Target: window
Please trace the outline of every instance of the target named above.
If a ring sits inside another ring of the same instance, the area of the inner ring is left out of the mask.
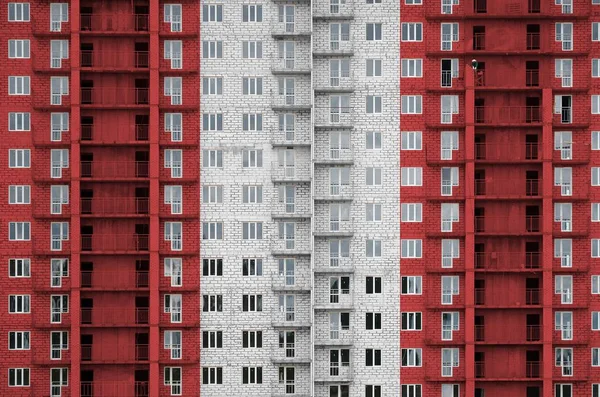
[[[459,99],[458,95],[441,95],[441,124],[452,124],[453,120],[453,114],[459,114]]]
[[[223,85],[223,77],[202,77],[202,85],[203,89],[202,94],[205,95],[222,95]]]
[[[573,312],[566,312],[556,311],[555,314],[555,330],[561,332],[561,340],[573,340]]]
[[[459,330],[460,316],[459,312],[442,312],[442,334],[441,339],[445,341],[449,341],[453,340],[453,332]]]
[[[164,59],[171,61],[171,69],[182,69],[182,49],[183,45],[181,40],[164,40]]]
[[[561,232],[572,232],[572,203],[554,203],[554,222],[559,222],[561,225]]]
[[[422,276],[401,276],[401,295],[422,295]]]
[[[53,76],[51,79],[51,105],[62,105],[62,96],[69,95],[69,81],[68,77],[57,77]]]
[[[164,258],[164,276],[170,278],[170,283],[171,287],[182,287],[182,258]]]
[[[30,204],[30,185],[10,185],[9,188],[9,201],[8,199],[9,204]]]
[[[242,307],[243,311],[248,312],[262,312],[262,295],[242,295]]]
[[[401,258],[422,258],[422,240],[418,239],[401,239]]]
[[[203,228],[202,240],[223,240],[223,222],[202,222]]]
[[[16,314],[25,314],[30,313],[30,295],[9,295],[9,313]]]
[[[28,258],[10,258],[9,261],[9,278],[26,278],[30,277],[31,273],[30,268],[31,268],[30,259]]]
[[[560,78],[562,87],[572,87],[573,81],[573,63],[572,59],[555,59],[555,78]]]
[[[600,294],[600,275],[592,275],[592,279],[591,286],[592,294]]]
[[[170,98],[170,105],[182,105],[182,77],[164,77],[164,95]]]
[[[380,277],[373,277],[370,276],[366,277],[366,294],[381,294],[382,292],[382,278]]]
[[[242,202],[247,204],[248,203],[257,204],[262,203],[263,190],[262,186],[254,186],[244,185],[242,188]]]
[[[51,353],[51,360],[60,360],[62,357],[62,352],[68,350],[68,331],[53,331],[50,333]]]
[[[341,42],[348,41],[350,40],[350,23],[330,23],[329,28],[330,26],[330,50],[340,50]]]
[[[592,384],[592,397],[600,397],[600,384],[599,384],[595,383],[597,384]],[[593,0],[593,3],[591,4],[598,4],[597,1],[599,0]]]
[[[422,203],[401,203],[401,222],[422,222]]]
[[[19,131],[17,132],[26,131],[30,131],[30,112],[9,112],[8,116],[9,120],[9,131]]]
[[[562,42],[562,51],[573,51],[573,42],[572,44],[573,36],[573,23],[555,23],[555,41],[559,41]]]
[[[572,384],[555,384],[555,397],[573,397],[572,392]]]
[[[460,257],[460,251],[459,249],[460,245],[460,241],[457,239],[442,239],[442,268],[453,268],[453,259],[456,259]]]
[[[177,142],[182,141],[182,113],[165,113],[165,124],[164,128],[165,132],[171,133],[171,142]]]
[[[381,366],[381,350],[379,349],[366,349],[365,352],[366,359],[365,362],[365,366],[369,367],[372,366]]]
[[[51,373],[50,377],[51,383],[51,397],[58,397],[62,395],[62,387],[68,386],[68,368],[50,368]]]
[[[9,368],[9,372],[8,387],[30,387],[30,368]]]
[[[52,149],[50,155],[51,153],[51,178],[62,178],[63,174],[61,170],[69,168],[69,149]]]
[[[382,184],[382,169],[378,167],[367,167],[366,170],[366,185],[369,186],[381,186]]]
[[[381,313],[371,312],[366,312],[365,314],[366,326],[366,330],[373,330],[382,329],[382,317]]]
[[[373,95],[367,95],[366,100],[366,113],[369,114],[381,114],[382,112],[382,98],[381,96]]]
[[[242,41],[242,58],[247,59],[262,59],[262,41]]]
[[[379,204],[368,203],[367,205],[366,203],[366,221],[369,222],[381,222],[382,218],[382,206],[383,205]]]
[[[382,148],[382,136],[381,132],[371,131],[367,131],[366,134],[366,149],[369,150],[381,150]]]
[[[459,140],[458,131],[442,131],[441,134],[441,157],[440,155],[441,160],[452,160],[454,151],[458,151],[459,145]],[[451,119],[451,113],[450,116]]]
[[[597,312],[595,311],[591,313],[592,315],[592,328],[591,326],[592,331],[600,331],[600,312]]]
[[[61,32],[61,26],[63,22],[68,22],[69,11],[68,10],[68,3],[50,3],[50,32]]]
[[[182,250],[182,222],[165,222],[164,227],[164,241],[171,241],[171,250],[178,251]]]
[[[401,329],[404,331],[418,331],[422,330],[422,312],[402,312],[401,315]]]
[[[596,58],[595,58],[593,59],[592,60],[592,77],[595,78],[600,78],[600,59]]]
[[[262,239],[263,226],[262,222],[242,222],[242,238],[245,240],[258,240]]]
[[[246,5],[242,5],[242,22],[262,22],[263,15],[262,12],[262,5],[248,5],[244,4]]]
[[[556,167],[554,170],[554,186],[561,186],[561,196],[572,196],[572,167]],[[597,176],[595,180],[600,184],[600,177]],[[592,185],[594,181],[594,175],[592,171]]]
[[[422,385],[418,384],[404,384],[402,385],[401,386],[401,396],[404,397],[422,397]],[[421,1],[419,0],[406,0],[407,2],[412,1]]]
[[[453,58],[451,59],[441,59],[441,87],[452,87],[453,83],[453,79],[460,77],[459,70],[459,58]]]
[[[422,150],[422,131],[401,131],[401,150]]]
[[[242,331],[242,348],[262,348],[262,340],[263,338],[262,331]]]
[[[62,313],[68,313],[68,309],[69,307],[68,303],[69,297],[68,295],[51,295],[50,299],[51,303],[51,323],[62,323]]]
[[[248,367],[244,366],[242,369],[242,384],[262,384],[262,367]]]
[[[423,77],[422,70],[422,59],[401,59],[401,77],[406,78],[419,78]]]
[[[223,59],[223,41],[218,41],[214,40],[210,41],[205,39],[202,43],[202,59]]]
[[[290,249],[290,250],[295,248],[295,242],[296,226],[295,222],[278,222],[278,239],[281,240],[279,244],[283,244],[286,250]]]
[[[202,370],[202,384],[222,384],[222,367],[204,367]]]
[[[365,385],[365,397],[381,397],[382,395],[382,386],[378,385]]]
[[[459,223],[459,203],[441,203],[441,232],[453,232],[453,223]]]
[[[242,153],[242,158],[243,162],[242,164],[243,168],[259,168],[263,166],[263,153],[262,149],[244,149]],[[292,151],[285,153],[293,153]],[[293,160],[292,163],[293,166]]]
[[[453,302],[453,296],[459,296],[459,276],[441,276],[441,293],[442,291],[441,303],[444,305],[451,305]]]
[[[459,185],[459,167],[442,167],[441,170],[441,196],[452,196],[453,187]]]
[[[62,206],[69,203],[69,185],[51,185],[51,214],[62,214]]]
[[[568,275],[569,276],[563,275],[556,275],[555,278],[555,294],[561,294],[561,304],[572,304],[573,302],[572,290],[573,286],[573,281],[572,276]]]
[[[378,239],[367,239],[366,242],[366,257],[369,258],[380,258],[382,255],[382,241]]]
[[[594,114],[600,114],[600,95],[593,95],[591,96],[592,106],[591,113]]]
[[[573,376],[573,348],[555,348],[555,367],[562,367],[562,376]]]
[[[405,4],[408,5],[422,5],[422,0],[405,0]],[[420,393],[419,396],[414,395],[416,396],[413,397],[420,397]],[[420,385],[418,385],[419,387],[420,389]],[[403,397],[405,397],[404,395],[403,393]]]
[[[600,366],[600,348],[592,348],[592,358],[591,363],[592,367],[596,367]]]
[[[164,313],[170,313],[170,319],[171,323],[182,323],[182,294],[164,294]]]
[[[30,350],[30,331],[10,331],[9,334],[9,350]]]
[[[243,131],[263,131],[263,126],[262,119],[263,121],[262,113],[244,113],[242,116],[242,121]]]
[[[223,295],[203,295],[203,312],[223,312]]]
[[[223,131],[223,113],[203,113],[202,118],[202,125],[203,131]]]
[[[60,288],[62,285],[62,279],[68,277],[69,275],[68,259],[64,258],[60,259],[61,258],[53,258],[50,263],[51,265],[51,281],[50,286],[54,288]]]
[[[9,149],[9,168],[30,168],[30,149]]]
[[[422,23],[401,23],[401,41],[408,42],[419,42],[423,40]]]
[[[263,78],[259,77],[245,77],[242,79],[243,83],[243,95],[263,95]]]
[[[55,142],[56,141],[62,141],[62,132],[69,131],[69,113],[65,112],[61,113],[57,113],[53,112],[51,115],[51,141]]]
[[[30,222],[9,222],[9,241],[30,241]]]
[[[262,259],[258,258],[244,258],[242,261],[242,276],[262,276],[263,272],[262,267],[263,263]]]
[[[422,367],[422,348],[401,348],[401,354],[402,358],[401,365],[403,367]]]
[[[223,335],[222,331],[202,331],[202,348],[222,348]]]
[[[20,40],[8,40],[8,59],[30,59],[30,40],[26,39],[22,39]]]
[[[62,250],[62,241],[69,241],[69,222],[51,222],[51,250],[56,251]]]
[[[171,214],[182,214],[182,186],[168,185],[164,185],[164,204],[169,205],[171,210]]]
[[[8,3],[8,22],[30,22],[30,3]]]
[[[382,39],[382,23],[366,23],[366,40],[369,41],[381,41]]]
[[[175,150],[176,149],[165,149],[164,154],[164,167],[171,170],[171,178],[182,178],[182,163],[183,151],[179,149]]]
[[[422,114],[422,95],[401,95],[401,114]]]
[[[164,330],[164,350],[170,350],[170,359],[182,359],[182,335],[181,331],[172,331]]]
[[[164,23],[170,23],[171,32],[180,32],[182,29],[182,8],[181,4],[164,4]]]
[[[422,186],[422,167],[401,167],[401,186]]]
[[[449,377],[453,376],[453,368],[458,367],[459,365],[459,348],[442,348],[442,377]]]
[[[598,22],[592,22],[592,41],[600,41],[600,23]]]
[[[366,59],[366,76],[369,77],[381,77],[382,75],[382,60],[380,59]]]
[[[203,18],[202,22],[223,22],[223,5],[219,4],[212,4],[208,5],[204,4],[202,10]]]
[[[459,42],[459,23],[441,23],[441,51],[452,51],[453,47],[453,42]]]
[[[164,385],[170,387],[170,395],[182,395],[182,371],[181,367],[164,367]]]
[[[69,59],[69,51],[68,40],[51,40],[50,58],[50,68],[61,68],[63,59]]]
[[[202,202],[206,204],[207,203],[223,203],[223,186],[218,186],[204,185],[202,192]]]
[[[554,135],[554,150],[560,151],[561,156],[561,160],[572,160],[572,147],[573,141],[572,136],[572,132],[568,131],[556,131]]]
[[[223,261],[221,258],[209,259],[205,258],[203,261],[202,276],[223,276]]]
[[[9,95],[30,95],[30,76],[9,76]]]
[[[600,239],[593,239],[591,240],[592,252],[592,256],[593,258],[597,258],[600,257]]]

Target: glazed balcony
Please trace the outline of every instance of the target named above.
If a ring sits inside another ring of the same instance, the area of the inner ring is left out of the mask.
[[[132,253],[147,252],[149,248],[149,235],[145,234],[81,234],[81,248],[82,252],[103,254],[116,253]]]
[[[99,291],[134,291],[140,289],[147,289],[149,286],[149,271],[137,271],[133,272],[129,271],[121,271],[117,272],[113,271],[104,271],[100,270],[90,271],[85,271],[81,270],[81,289]]]
[[[512,143],[501,144],[487,143],[475,143],[475,161],[483,163],[489,162],[493,164],[504,163],[522,163],[539,162],[542,158],[542,148],[540,143],[521,143],[517,145]]]
[[[80,30],[82,35],[89,34],[109,35],[122,34],[131,34],[136,35],[149,33],[149,14],[114,13],[116,14],[104,14],[100,15],[90,14],[80,14]]]
[[[487,216],[475,216],[475,233],[481,235],[496,235],[500,236],[507,235],[525,235],[529,234],[540,233],[541,229],[541,217],[536,215],[536,216],[505,217],[495,216],[497,217]]]
[[[541,305],[541,288],[523,288],[515,293],[511,294],[506,294],[506,289],[497,287],[474,288],[475,306],[479,306],[491,308],[526,308]]]
[[[488,271],[516,271],[540,269],[542,261],[542,252],[475,252],[475,258],[474,265],[476,270]]]
[[[118,307],[99,307],[95,308],[81,308],[81,326],[104,327],[108,327],[119,326],[126,327],[147,326],[149,323],[149,308],[135,307],[128,308]]]
[[[506,106],[502,107],[482,106],[475,106],[475,123],[478,127],[479,125],[498,126],[523,126],[541,123],[541,106]]]
[[[149,345],[145,344],[135,344],[132,349],[131,345],[114,346],[114,349],[107,349],[105,345],[99,343],[94,346],[93,344],[81,344],[81,361],[86,364],[93,364],[97,363],[108,364],[113,364],[117,363],[122,364],[130,364],[148,361],[149,357]]]
[[[112,126],[109,130],[108,126],[89,124],[81,124],[81,145],[107,145],[130,144],[135,144],[148,143],[149,137],[149,124],[138,124],[131,126],[118,125]]]
[[[313,11],[313,20],[320,20],[324,21],[329,20],[349,20],[354,19],[354,6],[353,2],[340,2],[337,4],[326,2],[321,3],[319,2],[312,3]]]
[[[80,50],[80,66],[83,71],[132,71],[147,70],[149,66],[149,51],[109,51],[87,50]]]
[[[110,217],[114,216],[131,217],[144,216],[149,214],[149,198],[145,197],[114,197],[110,198],[95,197],[93,198],[81,198],[80,203],[81,217]]]
[[[542,190],[542,180],[536,179],[526,179],[522,178],[504,179],[487,178],[485,179],[474,179],[474,190],[476,199],[521,199],[525,198],[540,199]]]
[[[82,179],[95,179],[126,180],[142,178],[148,178],[149,174],[149,161],[80,161],[80,175]]]
[[[80,381],[80,397],[108,396],[131,397],[150,397],[149,386],[149,381],[144,381]]]
[[[104,87],[81,87],[81,105],[85,108],[132,108],[147,107],[149,104],[149,88],[130,88]]]
[[[499,331],[503,329],[499,324],[495,327],[483,325],[475,325],[475,342],[480,344],[501,345],[526,344],[540,342],[541,338],[542,330],[540,325],[521,325],[517,327],[513,326],[512,325],[510,333]]]

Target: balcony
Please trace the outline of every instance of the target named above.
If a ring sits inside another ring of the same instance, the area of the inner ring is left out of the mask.
[[[352,364],[351,362],[345,363],[332,363],[328,364],[328,361],[323,360],[319,368],[315,368],[315,382],[319,383],[328,382],[338,382],[343,383],[352,382],[354,375]]]
[[[149,88],[128,88],[106,87],[91,88],[89,87],[81,87],[81,105],[85,108],[134,108],[147,107],[149,104]]]
[[[81,248],[82,252],[102,254],[115,253],[124,253],[122,254],[145,252],[149,250],[149,235],[145,234],[81,234]]]
[[[484,69],[475,71],[475,88],[481,90],[508,90],[541,89],[539,85],[545,85],[539,83],[545,83],[545,76],[541,76],[539,69],[525,69],[525,74],[515,75],[511,75],[511,79],[506,79],[506,74],[510,71],[508,70],[488,71]]]
[[[500,345],[514,345],[535,343],[541,341],[541,325],[528,325],[516,327],[511,327],[511,333],[502,332],[502,327],[489,327],[486,332],[486,326],[482,325],[475,325],[475,341],[481,344]]]
[[[337,254],[330,254],[326,259],[324,255],[319,255],[319,258],[315,261],[315,265],[313,269],[315,274],[340,274],[338,273],[350,274],[354,273],[355,269],[352,258],[350,257],[349,253],[345,256],[341,256]]]
[[[311,182],[310,168],[312,167],[299,165],[297,166],[294,165],[290,166],[285,165],[281,165],[277,162],[273,162],[271,168],[271,177],[272,181],[277,182]]]
[[[352,310],[354,307],[354,295],[352,289],[348,288],[349,289],[327,289],[328,293],[323,293],[315,295],[314,310]],[[329,283],[329,277],[325,280]],[[322,292],[326,292],[324,288]]]
[[[475,216],[475,233],[481,235],[496,235],[500,236],[505,235],[523,235],[536,233],[540,233],[541,227],[541,216],[505,217]]]
[[[354,196],[354,188],[353,183],[351,178],[347,184],[337,183],[322,183],[316,184],[315,189],[315,195],[314,199],[318,201],[352,201]]]
[[[271,279],[272,291],[295,291],[302,292],[311,291],[310,278],[307,273],[306,275],[298,274],[292,272],[287,274],[272,274]]]
[[[275,219],[302,219],[311,217],[311,211],[310,204],[307,200],[297,197],[293,201],[281,202],[276,199],[272,200],[271,209],[271,217]]]
[[[492,126],[529,126],[533,124],[537,125],[541,123],[541,106],[509,106],[501,107],[479,106],[475,106],[475,122],[477,126],[487,125]]]
[[[308,9],[303,12],[297,12],[302,8],[298,8],[298,11],[290,15],[283,15],[285,16],[277,15],[271,19],[271,34],[274,38],[281,39],[288,39],[296,37],[311,37],[311,22],[309,17],[310,13]]]
[[[145,216],[149,214],[149,198],[143,197],[122,197],[104,198],[99,197],[95,198],[81,198],[80,201],[81,217],[134,217]]]
[[[354,235],[354,226],[352,217],[347,220],[332,220],[325,216],[321,215],[315,217],[315,227],[313,233],[314,237],[350,237]]]
[[[476,0],[466,0],[464,5],[465,9],[465,17],[469,19],[542,19],[546,18],[557,19],[576,19],[589,13],[589,2],[584,2],[576,3],[574,8],[572,5],[565,5],[561,6],[539,0],[512,0],[509,2],[500,2]]]
[[[357,81],[354,78],[354,70],[336,71],[330,71],[328,66],[327,68],[319,68],[315,74],[314,89],[315,93],[351,93],[355,90]]]
[[[331,37],[329,41],[321,40],[314,41],[313,52],[313,57],[339,57],[352,56],[354,53],[354,41],[350,34],[342,34]]]
[[[118,326],[127,327],[148,326],[149,322],[149,308],[138,307],[138,308],[133,307],[128,309],[122,307],[114,308],[105,307],[103,308],[81,308],[81,326],[102,327],[109,327]]]
[[[119,14],[104,14],[100,15],[88,14],[80,14],[80,30],[82,35],[112,35],[119,34],[136,35],[149,33],[149,15],[143,14],[117,13]]]
[[[315,128],[327,129],[332,128],[353,128],[354,124],[354,109],[350,107],[316,107],[314,112],[315,122]]]
[[[312,397],[310,391],[312,385],[310,371],[310,367],[304,366],[297,366],[293,368],[285,367],[287,371],[294,371],[294,376],[286,375],[289,378],[278,381],[272,381],[270,389],[270,395],[269,392],[263,393],[272,397]]]
[[[149,68],[149,51],[99,51],[81,50],[80,55],[80,64],[82,71],[119,71],[123,72],[128,71],[136,71]]]
[[[110,131],[102,126],[95,126],[92,124],[81,124],[81,139],[80,143],[83,145],[107,145],[130,144],[147,144],[149,137],[149,124],[136,124],[133,126],[122,126],[124,125],[113,126]]]
[[[284,236],[283,238],[271,239],[270,246],[273,255],[285,256],[286,255],[312,255],[309,233],[299,233],[297,230],[295,236]]]
[[[521,199],[525,198],[536,199],[541,199],[541,191],[542,181],[537,179],[523,179],[525,178],[501,179],[488,178],[484,179],[475,179],[474,182],[475,199]]]
[[[540,143],[521,143],[517,145],[508,142],[505,144],[495,143],[475,143],[475,161],[483,163],[489,162],[493,164],[504,163],[528,163],[541,161],[542,157],[542,148]]]
[[[282,346],[278,344],[271,346],[271,362],[278,364],[307,364],[311,363],[310,350],[306,347],[310,347],[310,341],[308,337],[304,338],[300,336],[302,334],[297,332],[295,343],[287,343]]]
[[[80,161],[80,175],[82,179],[99,179],[122,180],[128,180],[142,178],[148,178],[149,174],[149,161]]]
[[[542,261],[542,252],[475,252],[475,260],[474,265],[476,270],[489,271],[519,271],[540,269]]]
[[[525,288],[521,290],[521,293],[508,295],[506,293],[507,290],[493,287],[486,288],[474,288],[475,300],[475,306],[484,306],[490,308],[527,308],[533,306],[537,306],[541,304],[541,289],[537,288]]]
[[[312,107],[311,100],[308,95],[301,95],[295,94],[271,94],[271,106],[273,110],[278,111],[310,111]]]
[[[338,4],[334,4],[329,2],[312,2],[313,12],[313,20],[319,20],[323,21],[332,20],[349,20],[354,19],[354,11],[353,2],[338,2]]]
[[[271,70],[272,74],[277,75],[288,75],[307,74],[311,74],[311,65],[308,58],[297,57],[291,58],[284,58],[279,57],[271,59]]]
[[[80,381],[80,397],[110,396],[129,397],[150,397],[149,386],[149,382],[145,381],[94,381],[90,382],[84,381]]]
[[[353,336],[354,334],[351,327],[349,327],[346,329],[338,328],[332,329],[330,328],[316,332],[314,344],[317,346],[350,346],[354,344]],[[322,328],[326,328],[323,325]]]
[[[475,361],[475,378],[486,378],[489,380],[522,380],[539,379],[541,375],[541,367],[542,363],[538,361],[527,361],[523,363],[524,367],[519,368],[519,366],[514,364],[512,360],[506,359],[501,361],[491,360],[487,360],[487,353],[485,361]],[[486,365],[486,361],[490,364],[489,369]]]
[[[98,344],[95,349],[93,344],[81,344],[81,361],[87,364],[102,363],[136,363],[142,361],[148,361],[149,357],[149,345],[145,344],[136,344],[133,350],[131,345],[115,346],[115,349],[107,349],[105,346]]]
[[[273,309],[271,317],[271,325],[276,328],[310,328],[311,324],[309,310],[303,309],[305,310],[299,309],[302,305],[299,305],[297,301],[294,310],[290,311],[281,311],[277,308]],[[308,308],[308,303],[305,307]]]
[[[318,145],[315,149],[315,153],[313,162],[316,164],[322,164],[326,165],[329,164],[333,165],[337,164],[342,165],[350,165],[354,163],[354,152],[352,147],[343,148],[341,147],[333,148],[327,147],[323,147],[323,145]]]
[[[97,271],[81,271],[81,290],[113,291],[130,290],[147,289],[149,286],[149,275],[148,271],[138,271],[134,272],[128,271]]]

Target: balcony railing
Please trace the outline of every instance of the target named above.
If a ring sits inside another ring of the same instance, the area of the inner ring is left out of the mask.
[[[81,361],[87,361],[112,362],[122,362],[147,361],[149,357],[149,345],[145,344],[136,344],[134,351],[131,350],[131,346],[117,346],[116,349],[104,349],[98,344],[95,349],[93,344],[81,344]]]
[[[272,173],[271,174],[272,180],[277,181],[305,181],[307,182],[311,180],[310,167],[304,165],[297,158],[294,165],[281,165],[277,162],[273,162],[271,169]]]
[[[536,69],[526,69],[524,79],[514,76],[514,79],[509,79],[503,78],[504,73],[486,73],[486,70],[477,70],[475,74],[475,87],[482,87],[506,88],[511,87],[538,87],[540,84],[540,72]]]
[[[334,19],[342,19],[346,18],[349,19],[353,17],[354,13],[354,4],[351,2],[341,2],[335,2],[311,3],[313,8],[313,17],[320,19],[326,19],[330,18]]]
[[[117,14],[104,14],[100,15],[88,14],[80,14],[80,29],[82,33],[88,32],[111,33],[120,33],[149,32],[149,15],[145,14],[138,14],[121,13]]]
[[[475,252],[475,269],[498,270],[514,270],[537,269],[541,268],[541,252]]]
[[[528,143],[516,145],[508,143],[504,144],[482,143],[475,143],[475,159],[479,161],[497,161],[508,162],[531,161],[541,160],[541,145],[538,143]]]
[[[507,125],[520,124],[541,123],[541,110],[540,106],[509,106],[503,107],[475,106],[475,123],[480,124]]]
[[[541,341],[541,326],[539,325],[526,325],[526,340],[529,342]]]
[[[485,362],[479,361],[475,361],[475,377],[477,378],[481,378],[485,377]]]
[[[540,216],[527,215],[520,217],[501,217],[479,216],[475,216],[475,233],[481,233],[496,234],[500,235],[507,234],[511,235],[514,234],[539,233],[540,231],[541,220]]]
[[[499,306],[514,307],[518,307],[524,305],[540,305],[541,290],[538,288],[527,288],[523,289],[524,295],[519,294],[515,294],[508,296],[493,288],[474,288],[475,301],[475,305]]]
[[[149,247],[149,234],[81,234],[81,247],[82,251],[114,252],[135,252],[148,251]]]
[[[92,124],[81,124],[81,141],[84,142],[108,144],[114,144],[134,142],[144,141],[148,141],[149,137],[149,128],[148,124],[136,124],[133,128],[130,126],[115,126],[109,130],[106,128],[99,126],[95,126]]]
[[[485,326],[483,325],[476,325],[474,326],[475,330],[475,341],[477,342],[481,342],[485,341]]]
[[[149,161],[122,161],[118,162],[100,161],[81,161],[80,164],[81,169],[80,170],[82,178],[147,178],[149,174]]]
[[[485,179],[475,179],[475,195],[485,197],[538,197],[541,193],[541,180],[535,179],[516,179],[498,179],[489,178]]]
[[[149,51],[103,51],[81,50],[80,61],[81,68],[95,68],[121,70],[122,69],[134,69],[138,68],[147,69],[149,66]]]
[[[132,289],[139,288],[148,288],[149,284],[149,271],[139,271],[133,272],[125,271],[121,272],[103,271],[81,271],[81,288],[99,289],[108,290]]]
[[[271,64],[271,68],[273,72],[284,73],[310,72],[311,68],[310,62],[308,60],[298,56],[294,57],[276,57],[272,59]]]
[[[81,308],[81,325],[104,326],[126,326],[147,325],[149,321],[149,309],[140,307],[127,309],[121,308]]]
[[[349,107],[343,107],[337,108],[333,107],[319,107],[315,109],[315,124],[318,126],[328,127],[343,126],[352,126],[354,123],[354,112],[353,108]]]
[[[119,107],[124,106],[141,106],[149,104],[149,88],[129,88],[107,87],[81,87],[81,104],[84,105],[113,106]]]
[[[541,363],[538,361],[527,361],[526,364],[526,377],[529,378],[540,378],[541,370]]]
[[[90,381],[80,381],[80,397],[112,396],[127,397],[149,397],[149,382],[145,381]]]
[[[102,198],[81,198],[80,202],[81,214],[90,215],[143,215],[149,213],[149,198],[145,197],[124,197]]]

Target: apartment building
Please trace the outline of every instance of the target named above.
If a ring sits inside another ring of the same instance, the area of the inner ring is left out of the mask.
[[[198,131],[200,88],[198,38],[199,3],[187,1],[115,1],[75,0],[60,2],[33,0],[26,2],[4,2],[0,10],[2,24],[1,113],[3,129],[0,153],[4,166],[0,187],[2,204],[1,251],[3,270],[0,274],[2,312],[0,343],[3,347],[0,369],[0,394],[15,396],[108,396],[131,397],[197,394],[200,378],[199,287],[200,273]]]
[[[430,1],[404,0],[401,7],[401,201],[401,396],[550,397],[599,396],[598,303],[598,198],[598,138],[599,38],[600,2],[593,0]]]

